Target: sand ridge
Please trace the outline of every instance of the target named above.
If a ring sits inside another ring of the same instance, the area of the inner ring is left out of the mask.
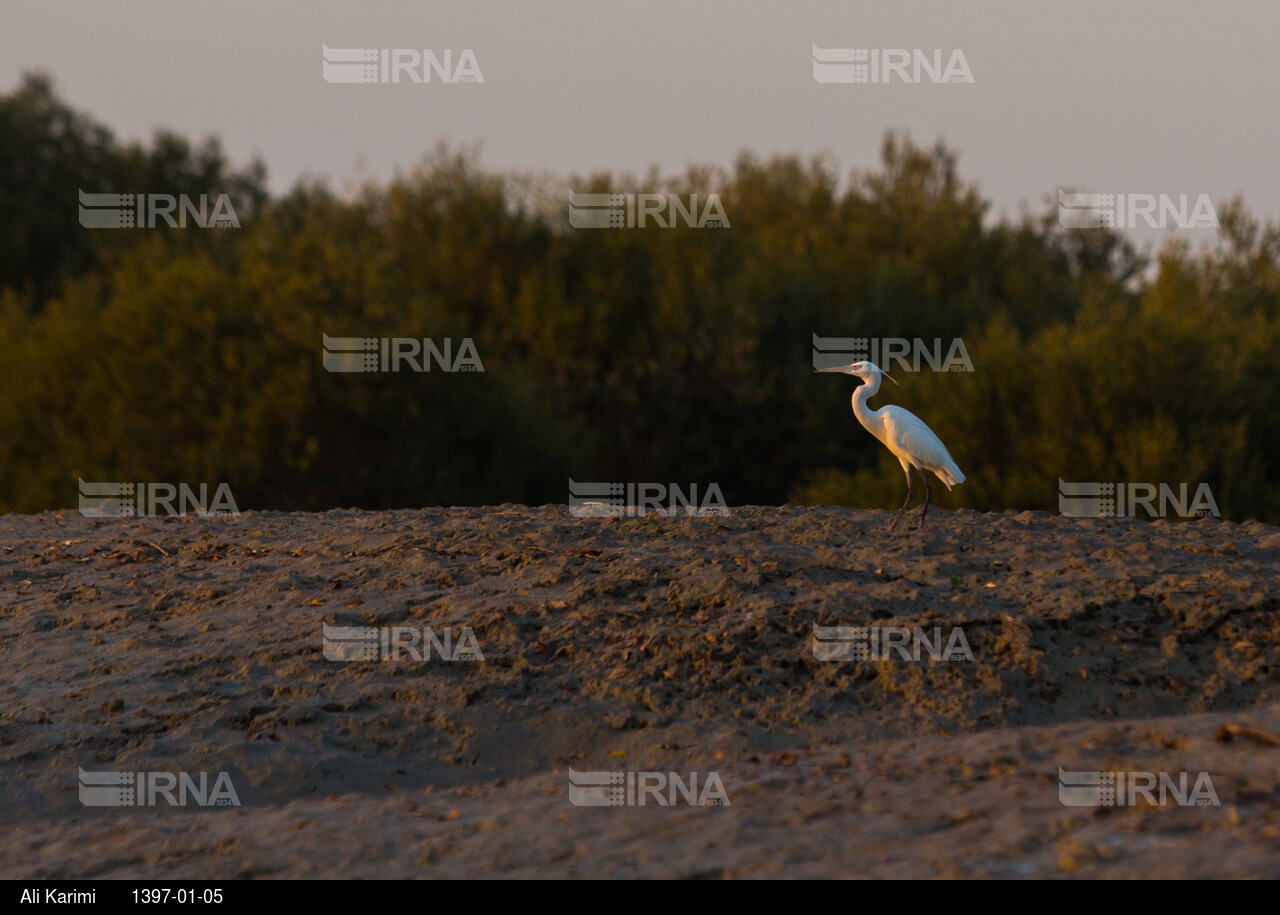
[[[1220,728],[1242,723],[1262,735],[1280,732],[1280,530],[1255,523],[1064,519],[1043,513],[937,512],[926,529],[884,534],[891,513],[789,506],[732,508],[729,517],[580,519],[560,505],[247,514],[239,518],[87,519],[73,512],[0,517],[0,751],[6,876],[465,876],[479,874],[533,876],[993,876],[1274,873],[1280,836],[1280,749],[1246,736],[1227,741]],[[87,808],[77,801],[77,769],[230,772],[243,806],[235,809]],[[1221,807],[1065,808],[1058,800],[1057,768],[1212,772]],[[568,802],[569,770],[719,772],[732,806],[586,808]],[[813,625],[963,629],[973,661],[819,661],[813,651]],[[323,657],[321,625],[471,630],[485,660],[332,662]]]

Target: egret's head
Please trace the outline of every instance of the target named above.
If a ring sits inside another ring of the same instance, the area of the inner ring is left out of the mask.
[[[867,382],[882,376],[897,384],[896,380],[870,361],[854,362],[849,365],[832,367],[816,370],[816,372],[827,373],[838,373],[856,376]]]

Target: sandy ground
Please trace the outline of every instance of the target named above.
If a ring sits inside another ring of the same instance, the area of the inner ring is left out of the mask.
[[[932,513],[929,528],[884,535],[889,513],[827,508],[733,508],[728,518],[577,519],[561,505],[386,512],[248,513],[239,518],[88,519],[74,512],[0,516],[0,877],[971,877],[1280,877],[1280,529],[1254,523],[1065,519],[1042,513]],[[240,806],[84,806],[79,770],[228,774]],[[1208,774],[1218,805],[1127,803],[1069,808],[1060,801],[1060,770]],[[483,659],[328,660],[321,626],[470,630]],[[972,658],[818,660],[813,625],[961,630]],[[576,806],[570,798],[570,769],[719,779],[727,805],[665,804],[624,791],[621,806]]]

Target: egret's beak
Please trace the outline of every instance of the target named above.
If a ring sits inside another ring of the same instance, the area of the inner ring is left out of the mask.
[[[895,385],[900,384],[886,372],[881,371],[882,375],[895,383]]]
[[[831,367],[814,370],[814,373],[848,373],[853,364]]]

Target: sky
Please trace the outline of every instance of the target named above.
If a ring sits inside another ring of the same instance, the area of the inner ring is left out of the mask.
[[[220,0],[216,3],[58,0],[5,0],[0,7],[0,92],[12,91],[25,71],[46,71],[65,101],[111,127],[122,140],[147,139],[160,127],[197,139],[216,133],[235,164],[259,155],[268,167],[272,191],[284,191],[301,177],[327,176],[338,189],[410,168],[440,142],[478,148],[485,169],[560,174],[682,172],[691,164],[731,165],[739,153],[828,155],[843,172],[877,167],[883,134],[893,128],[928,146],[940,138],[960,155],[960,175],[978,184],[997,216],[1047,208],[1061,189],[1118,194],[1208,195],[1215,206],[1239,193],[1256,217],[1280,221],[1280,104],[1280,4],[1265,2],[935,2],[720,2],[517,0],[454,2],[320,2],[296,0]],[[419,50],[471,50],[484,83],[338,84],[321,74],[324,47]],[[941,50],[944,63],[959,49],[973,83],[902,82],[823,84],[813,78],[813,46],[823,48]],[[1127,232],[1139,244],[1157,243],[1172,231],[1139,227]],[[1190,228],[1178,233],[1200,242],[1212,231]]]

